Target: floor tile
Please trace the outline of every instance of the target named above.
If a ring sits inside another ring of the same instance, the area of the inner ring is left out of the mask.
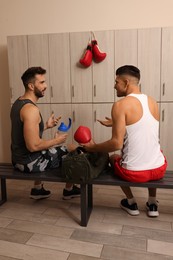
[[[74,239],[81,241],[86,241],[94,243],[102,244],[107,245],[113,245],[119,247],[131,248],[131,249],[135,248],[138,250],[146,251],[147,245],[147,240],[143,238],[135,238],[135,236],[132,240],[131,236],[126,236],[111,234],[109,234],[109,236],[105,233],[88,231],[84,230],[75,230],[72,235],[71,238]]]
[[[31,237],[34,234],[31,232],[26,232],[14,230],[7,228],[0,228],[0,240],[6,241],[13,242],[21,244],[25,244]]]
[[[11,223],[13,219],[2,217],[0,215],[0,227],[5,227]]]
[[[170,232],[166,231],[159,230],[148,228],[144,228],[128,226],[124,226],[122,231],[122,235],[127,235],[133,237],[142,237],[148,239],[158,240],[168,242],[172,242],[173,244],[173,233],[171,230]]]
[[[105,225],[101,222],[90,219],[88,223],[87,227],[83,227],[79,226],[81,224],[77,222],[75,222],[72,218],[68,218],[62,217],[57,221],[57,224],[55,225],[67,227],[72,227],[78,229],[92,230],[93,231],[104,232],[108,234],[110,233],[115,234],[121,234],[122,230],[122,225],[117,225],[113,223],[108,223]]]
[[[37,234],[36,234],[31,237],[31,239],[26,243],[29,245],[46,248],[53,249],[57,249],[66,252],[80,254],[95,257],[100,257],[100,256],[102,249],[103,246],[95,243],[92,243],[74,240],[72,239],[66,239],[50,236],[44,236]]]
[[[138,259],[145,260],[172,260],[172,258],[170,257],[165,256],[151,253],[145,252],[141,252],[134,249],[135,250],[130,250],[118,247],[104,246],[101,256],[103,259],[116,260],[114,259],[121,260],[140,260]]]
[[[97,260],[102,258],[90,257],[92,256],[86,256],[74,254],[70,254],[69,258],[67,259],[70,260]]]
[[[56,260],[67,260],[69,255],[68,253],[59,251],[57,250],[51,250],[46,248],[42,248],[33,246],[25,245],[14,243],[4,241],[0,241],[0,257],[1,255],[4,256],[11,257],[19,259],[30,260],[49,260],[47,259]]]
[[[22,260],[18,258],[14,258],[3,256],[0,255],[0,260]]]
[[[36,222],[38,222],[50,224],[55,224],[57,221],[58,217],[49,216],[42,214],[38,214],[34,212],[32,211],[34,210],[26,210],[18,209],[16,212],[16,209],[7,209],[0,213],[1,218],[3,215],[3,217],[14,218],[20,220],[26,220]]]
[[[7,225],[9,226],[7,227],[11,229],[23,231],[36,233],[44,235],[48,235],[57,236],[64,238],[69,238],[71,235],[73,231],[73,229],[71,228],[60,227],[52,225],[42,224],[43,223],[38,223],[27,221],[14,220],[11,224]]]
[[[156,253],[159,254],[171,256],[173,257],[173,243],[166,242],[162,241],[150,240],[149,238],[148,242],[147,251],[150,252]]]
[[[130,216],[128,213],[124,212],[124,215],[123,213],[120,219],[119,216],[113,215],[107,215],[104,220],[103,222],[106,224],[107,223],[114,223],[122,225],[127,223],[128,221],[128,225],[133,226],[149,228],[156,229],[160,230],[171,231],[171,223],[169,222],[164,221],[160,221],[159,218],[150,218],[146,216],[144,219],[143,217],[143,219],[137,216]]]

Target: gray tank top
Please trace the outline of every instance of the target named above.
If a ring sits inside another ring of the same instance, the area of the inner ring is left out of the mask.
[[[33,161],[38,158],[41,154],[41,152],[31,152],[27,149],[24,138],[23,133],[23,123],[20,118],[20,111],[22,107],[26,104],[30,103],[36,106],[31,100],[27,99],[23,100],[17,99],[13,105],[12,106],[10,115],[11,121],[11,145],[12,159],[12,163],[14,164],[18,163],[23,164],[27,164]],[[41,115],[40,113],[41,120],[39,126],[39,133],[41,139],[42,137],[42,136],[44,128],[44,123]]]

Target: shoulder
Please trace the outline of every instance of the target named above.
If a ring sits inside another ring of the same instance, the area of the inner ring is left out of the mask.
[[[39,108],[35,105],[31,103],[28,103],[26,104],[22,107],[20,114],[21,118],[21,120],[37,117],[41,117],[40,116]]]
[[[148,105],[151,113],[155,118],[155,119],[159,121],[159,116],[160,118],[159,113],[159,108],[158,104],[155,99],[149,96],[148,97]]]
[[[123,98],[114,103],[112,107],[112,118],[116,118],[116,121],[118,118],[122,118],[120,117],[125,116],[127,108],[128,101],[127,103],[126,97]]]
[[[36,112],[40,111],[39,110],[39,108],[35,105],[32,103],[26,103],[22,108],[23,111]]]
[[[153,107],[156,109],[158,108],[158,103],[157,102],[153,97],[149,96],[148,97],[148,104],[151,110],[152,106]]]
[[[121,109],[124,110],[125,109],[134,101],[134,97],[126,96],[128,97],[124,97],[119,100],[113,104],[113,109],[119,109],[117,110]]]
[[[157,104],[156,100],[152,97],[151,96],[147,96],[149,102]]]

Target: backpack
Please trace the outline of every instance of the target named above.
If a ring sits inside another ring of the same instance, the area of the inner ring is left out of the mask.
[[[77,150],[72,151],[67,154],[65,158],[62,159],[62,170],[63,174],[67,181],[77,183],[87,183],[91,181],[93,179],[99,176],[100,173],[108,166],[109,160],[109,154],[107,153],[95,152],[87,152],[81,147],[79,147],[75,149]]]

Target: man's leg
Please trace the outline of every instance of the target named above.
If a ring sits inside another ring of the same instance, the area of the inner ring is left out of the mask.
[[[34,181],[34,186],[40,186],[41,187],[42,182],[40,181]]]
[[[122,190],[126,196],[126,199],[122,199],[120,203],[121,208],[123,209],[131,215],[135,216],[140,214],[139,213],[139,212],[136,201],[134,197],[130,187],[121,187]],[[113,167],[115,167],[115,162],[120,159],[121,156],[118,154],[113,154],[115,155],[111,155],[109,159],[112,166]]]
[[[79,188],[75,185],[71,183],[66,183],[65,187],[63,191],[63,198],[64,200],[68,200],[76,197],[79,197],[81,193]],[[64,153],[68,154],[66,153],[73,151],[78,147],[74,144],[67,144],[67,146],[65,147],[61,147],[61,148],[64,152]]]
[[[45,190],[41,181],[35,181],[34,183],[34,187],[31,189],[30,198],[38,200],[39,199],[43,199],[47,198],[51,196],[51,192],[49,190]]]
[[[76,145],[72,144],[68,144],[66,148],[68,152],[74,151],[77,147]],[[70,190],[72,189],[73,185],[72,183],[66,183],[65,189]]]
[[[122,191],[124,192],[128,200],[129,199],[133,199],[133,194],[130,187],[126,187],[122,186],[124,187],[121,186]]]
[[[155,217],[159,216],[158,207],[158,201],[156,199],[156,188],[148,188],[148,202],[146,203],[147,213],[149,217]]]
[[[43,160],[43,159],[39,157],[39,158],[34,161],[27,164],[28,165],[19,164],[15,164],[15,168],[23,172],[29,172],[27,173],[34,172],[43,171],[48,163]],[[34,187],[31,189],[30,198],[35,199],[41,199],[50,197],[51,193],[49,190],[45,190],[43,187],[43,183],[42,185],[41,181],[35,181],[34,183]]]
[[[122,199],[120,203],[121,208],[123,209],[131,215],[134,216],[139,215],[139,212],[137,204],[130,187],[121,187],[122,190],[126,196],[126,199]]]

